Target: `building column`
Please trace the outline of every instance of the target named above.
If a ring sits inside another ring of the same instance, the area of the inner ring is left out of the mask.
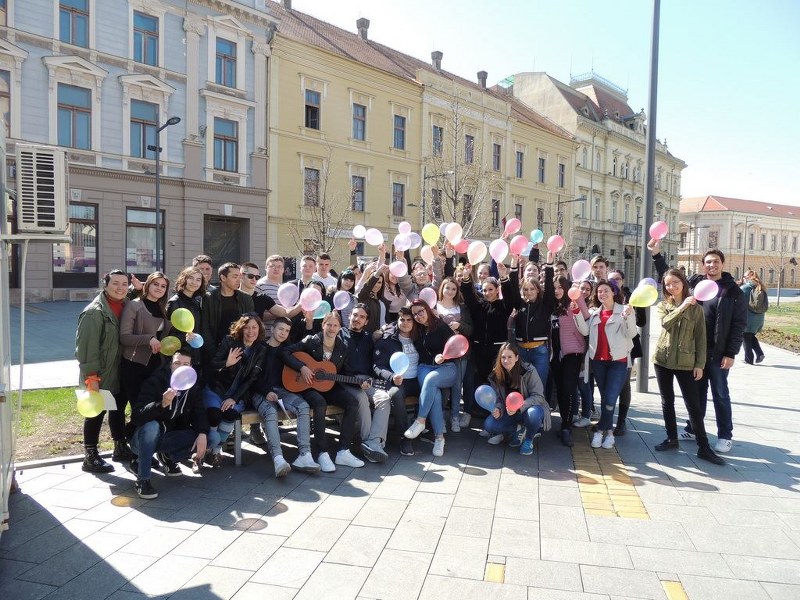
[[[200,88],[198,76],[199,68],[199,37],[205,33],[206,26],[202,18],[197,15],[188,15],[184,20],[183,28],[186,35],[186,105],[185,118],[186,138],[184,142],[184,178],[198,180],[203,178],[203,167],[202,136],[199,129],[199,94]]]

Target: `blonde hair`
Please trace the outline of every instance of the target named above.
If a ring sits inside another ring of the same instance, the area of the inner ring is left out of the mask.
[[[753,280],[756,285],[756,289],[759,291],[764,291],[765,287],[759,276],[753,270],[749,270],[745,273],[745,277]]]

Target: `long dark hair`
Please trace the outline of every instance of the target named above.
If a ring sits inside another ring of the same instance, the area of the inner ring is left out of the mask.
[[[427,323],[424,327],[429,331],[433,331],[442,326],[447,326],[442,319],[435,315],[429,305],[424,301],[420,299],[414,299],[411,304],[411,308],[418,307],[423,307],[427,314]]]
[[[520,389],[521,371],[521,361],[518,348],[509,342],[505,342],[500,347],[493,368],[492,373],[496,382],[509,388]],[[502,365],[501,360],[502,353],[507,350],[510,351],[516,355],[517,360],[511,371],[507,371]]]
[[[555,301],[553,314],[560,316],[567,314],[570,306],[571,300],[568,295],[568,292],[571,286],[568,279],[564,276],[554,277],[554,284],[561,288],[564,292],[561,299],[556,298]]]
[[[602,306],[597,294],[598,288],[602,285],[606,285],[612,290],[614,302],[617,304],[625,304],[625,298],[622,289],[613,281],[601,280],[596,283],[590,301],[590,305],[598,308]]]

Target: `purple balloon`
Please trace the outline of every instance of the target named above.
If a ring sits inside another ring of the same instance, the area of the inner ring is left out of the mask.
[[[182,366],[175,369],[171,376],[170,387],[178,391],[184,391],[189,389],[194,386],[197,380],[197,372],[190,366]]]

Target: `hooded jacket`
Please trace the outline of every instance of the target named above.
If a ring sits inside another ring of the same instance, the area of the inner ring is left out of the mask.
[[[152,374],[143,384],[138,398],[131,402],[131,421],[138,427],[150,421],[159,421],[163,426],[165,431],[192,429],[197,433],[208,433],[209,425],[206,411],[203,404],[199,386],[197,384],[188,390],[184,391],[179,391],[168,408],[162,407],[162,395],[170,386],[172,372],[171,363],[163,365]]]
[[[84,309],[79,316],[76,337],[75,356],[79,363],[79,386],[83,388],[85,379],[91,374],[95,373],[101,378],[100,387],[116,394],[120,392],[119,369],[122,350],[119,341],[119,321],[106,300],[105,292],[101,291]]]
[[[520,377],[520,393],[525,400],[520,410],[520,414],[535,405],[541,406],[544,414],[543,425],[543,430],[548,431],[551,427],[550,407],[544,396],[544,388],[540,378],[533,365],[520,361],[521,372]],[[504,384],[496,380],[494,372],[491,372],[488,379],[489,383],[497,395],[496,408],[500,408],[501,414],[506,413],[505,401],[506,397],[511,390],[506,389]]]

